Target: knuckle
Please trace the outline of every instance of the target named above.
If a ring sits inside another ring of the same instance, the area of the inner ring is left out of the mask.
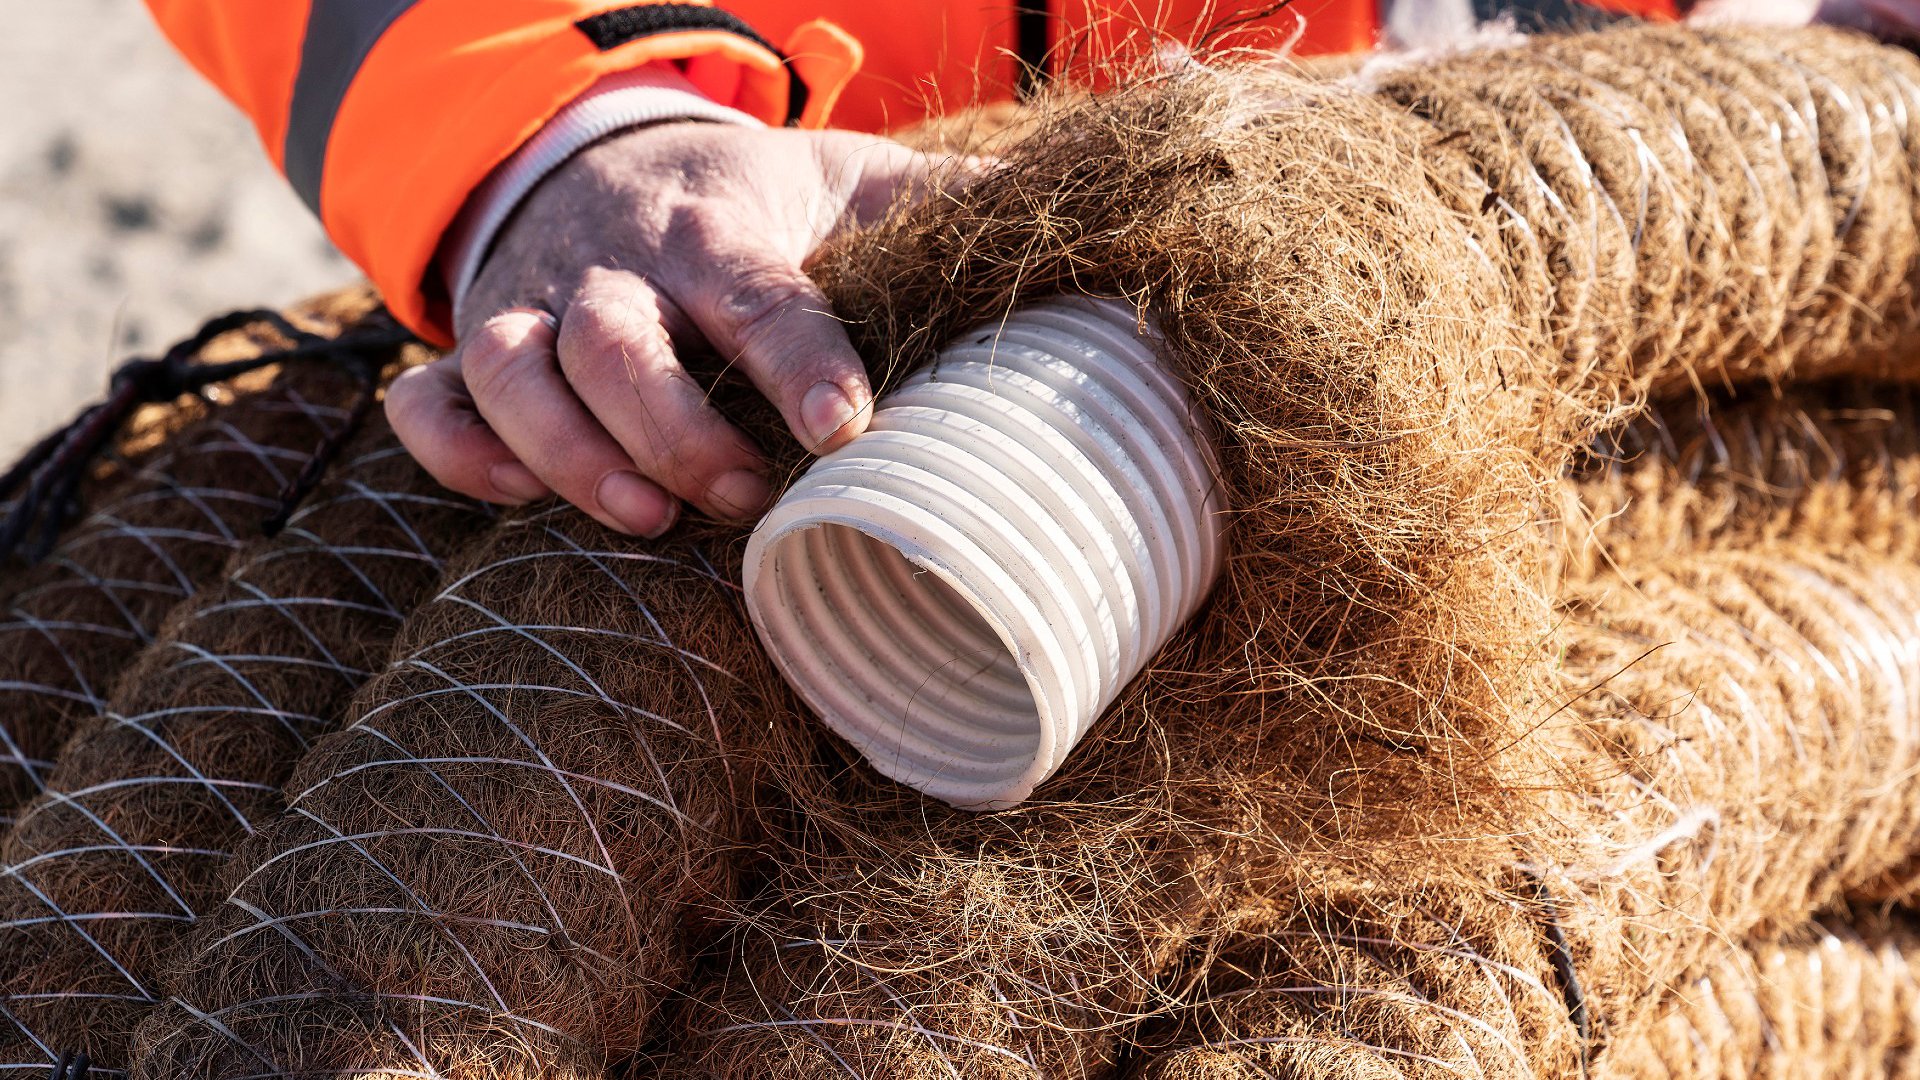
[[[640,432],[642,444],[626,447],[648,476],[682,497],[696,497],[715,476],[750,463],[742,460],[731,427],[716,413],[706,408],[677,408],[654,411]]]
[[[420,466],[439,483],[461,493],[478,497],[485,494],[485,486],[480,475],[488,447],[485,441],[472,438],[476,433],[468,429],[452,429],[448,425],[427,423],[404,424],[396,420],[393,425],[396,437]]]
[[[587,334],[603,333],[608,321],[609,312],[618,308],[613,299],[613,291],[605,280],[590,276],[584,284],[571,293],[567,307],[567,317],[562,326],[561,337],[563,341]]]
[[[572,290],[572,303],[593,303],[611,293],[623,293],[632,277],[632,271],[613,265],[597,263],[587,267],[580,272],[578,283]]]
[[[793,309],[810,299],[812,291],[797,272],[771,268],[755,268],[736,273],[717,297],[715,314],[741,347],[752,348],[767,342],[782,332],[782,324],[802,313]]]
[[[728,230],[728,216],[700,201],[682,201],[663,212],[660,227],[661,246],[665,251],[686,254],[696,254],[712,251],[720,246]]]
[[[462,377],[470,393],[478,400],[493,399],[511,391],[516,384],[533,373],[542,362],[536,350],[526,346],[524,342],[509,342],[504,332],[489,325],[462,349],[461,358]]]
[[[662,334],[660,304],[645,280],[632,272],[599,268],[570,296],[568,316],[561,328],[561,343],[605,347],[646,340],[648,335]]]
[[[426,384],[421,368],[402,372],[388,387],[383,404],[385,416],[404,444],[407,440],[407,434],[422,418],[422,412],[428,401],[430,387]]]
[[[638,303],[601,302],[575,305],[561,335],[556,351],[559,366],[570,375],[595,367],[615,357],[625,357],[629,362],[646,344],[649,334],[657,334],[657,320],[650,318]]]
[[[604,360],[610,347],[610,337],[596,328],[569,326],[556,348],[554,360],[562,375],[578,388],[585,377],[593,373]]]
[[[443,443],[457,434],[457,410],[445,407],[449,391],[423,369],[416,369],[402,374],[389,386],[383,406],[386,417],[397,438],[423,464],[440,450]]]

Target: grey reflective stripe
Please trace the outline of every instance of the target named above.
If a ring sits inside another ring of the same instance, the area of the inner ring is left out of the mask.
[[[285,175],[314,214],[321,214],[320,197],[328,144],[338,109],[366,57],[389,26],[417,0],[312,0],[299,68],[294,87],[284,148]]]

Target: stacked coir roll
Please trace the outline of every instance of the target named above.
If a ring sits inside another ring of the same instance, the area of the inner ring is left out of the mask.
[[[1256,63],[1196,64],[1039,109],[978,180],[835,245],[814,268],[877,370],[906,371],[983,317],[1062,291],[1124,296],[1158,313],[1174,363],[1220,431],[1231,557],[1218,593],[1030,804],[990,815],[952,811],[879,779],[796,711],[739,616],[736,534],[699,528],[658,543],[615,537],[572,511],[535,507],[461,540],[441,584],[401,622],[380,667],[261,805],[285,812],[166,838],[228,864],[216,888],[202,869],[157,943],[130,1052],[101,1066],[143,1076],[989,1077],[1484,1076],[1813,1074],[1905,1068],[1920,1025],[1903,1000],[1920,802],[1905,794],[1920,757],[1920,571],[1913,552],[1920,459],[1906,383],[1920,366],[1920,62],[1831,31],[1701,34],[1639,28],[1373,64],[1335,83]],[[4,990],[48,1000],[97,991],[49,972]],[[1817,990],[1789,981],[1836,953]],[[123,858],[98,880],[135,881],[140,860]]]
[[[156,633],[168,613],[218,577],[229,555],[277,509],[280,493],[302,473],[315,449],[347,422],[356,390],[355,378],[330,366],[300,366],[266,386],[246,386],[211,406],[187,407],[158,449],[106,495],[42,563],[21,573],[0,625],[0,821],[10,821],[22,805],[44,789],[44,776],[58,748],[76,725],[100,711],[119,671]],[[216,340],[208,350],[215,359],[271,345],[273,335],[264,329],[250,345],[240,333]],[[339,307],[364,298],[354,297],[305,313],[310,322],[339,324]]]
[[[1376,885],[1343,898],[1309,925],[1283,911],[1243,924],[1200,995],[1162,1025],[1145,1075],[1160,1078],[1351,1074],[1357,1061],[1382,1075],[1557,1075],[1584,1063],[1606,1076],[1664,1075],[1656,1063],[1686,1058],[1679,1040],[1705,1020],[1701,998],[1744,991],[1725,982],[1743,950],[1767,953],[1813,937],[1812,912],[1840,927],[1853,909],[1903,895],[1920,803],[1901,780],[1920,760],[1919,580],[1910,507],[1920,492],[1920,404],[1907,388],[1847,382],[1651,412],[1567,482],[1566,554],[1557,645],[1564,685],[1543,725],[1578,778],[1550,795],[1563,809],[1538,835],[1513,838],[1512,886],[1488,904]],[[1730,1047],[1699,1075],[1878,1075],[1857,1046],[1838,1040],[1744,1060]],[[1887,1069],[1900,1068],[1920,1032],[1911,1013],[1899,1030],[1880,1036]],[[1833,1006],[1868,1010],[1882,1026],[1901,1016],[1897,1002]],[[1750,1049],[1774,1020],[1748,1019]],[[1809,1010],[1825,995],[1777,998]]]
[[[1906,1078],[1920,1075],[1920,1043],[1915,1034],[1915,1016],[1920,1010],[1920,941],[1909,915],[1816,923],[1734,951],[1706,976],[1679,990],[1658,1023],[1610,1048],[1598,1075],[1615,1078],[1650,1076],[1796,1078]]]
[[[469,546],[444,583],[400,628],[387,669],[357,696],[349,725],[308,752],[286,783],[289,813],[242,846],[230,897],[200,929],[173,990],[177,1000],[143,1029],[135,1073],[170,1076],[291,1075],[593,1077],[639,1046],[656,1006],[683,981],[704,927],[738,895],[743,843],[773,711],[761,696],[774,682],[743,623],[725,549],[690,528],[668,543],[622,539],[573,510],[543,510],[510,520]]]
[[[398,337],[380,330],[358,340],[382,342],[346,367],[314,360],[327,347],[347,351],[374,307],[363,291],[347,291],[306,305],[285,325],[308,337],[291,343],[266,320],[222,319],[241,329],[212,338],[193,365],[308,354],[245,376],[242,384],[138,422],[123,442],[159,446],[29,577],[67,578],[64,591],[124,620],[93,622],[81,608],[52,624],[46,606],[16,605],[15,615],[38,618],[45,642],[66,660],[63,671],[99,699],[64,698],[67,713],[21,709],[8,718],[23,739],[59,748],[58,758],[26,774],[38,789],[0,841],[0,1068],[44,1074],[64,1053],[120,1062],[137,1021],[160,999],[159,978],[175,941],[214,898],[230,844],[279,810],[278,783],[384,652],[391,626],[438,574],[437,547],[464,539],[479,511],[431,482],[379,422],[355,435],[356,403],[370,404],[365,380],[395,356]],[[320,466],[316,452],[339,456],[337,475],[300,508],[287,505]],[[21,689],[52,698],[57,684]],[[287,519],[272,539],[264,535],[275,517]]]
[[[237,551],[224,577],[171,617],[158,639],[134,660],[98,715],[83,723],[66,743],[39,796],[23,810],[0,846],[0,1004],[15,1030],[0,1046],[0,1065],[52,1064],[61,1052],[83,1053],[103,1064],[125,1062],[134,1028],[160,1003],[171,954],[196,918],[219,902],[223,872],[234,847],[284,810],[280,789],[297,759],[336,725],[354,691],[384,663],[394,630],[438,580],[445,555],[485,519],[477,507],[434,486],[381,423],[349,442],[334,474],[273,539],[261,539]]]

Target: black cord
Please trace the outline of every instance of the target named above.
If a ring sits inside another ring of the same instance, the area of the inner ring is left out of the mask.
[[[1560,905],[1540,876],[1528,868],[1521,871],[1531,884],[1549,950],[1549,956],[1569,1017],[1575,1028],[1581,1043],[1580,1075],[1583,1079],[1588,1076],[1592,1049],[1592,1027],[1587,1002],[1576,971],[1572,950],[1558,917]]]
[[[294,512],[319,484],[344,447],[361,429],[375,402],[378,388],[378,367],[364,376],[347,421],[326,437],[309,457],[298,474],[289,482],[279,495],[279,505],[261,524],[262,533],[268,537],[278,536]]]
[[[0,562],[20,553],[27,562],[37,562],[51,551],[61,528],[77,510],[79,485],[139,407],[171,401],[271,365],[298,362],[323,362],[350,374],[361,386],[348,422],[322,441],[294,481],[281,493],[279,506],[265,523],[269,535],[280,527],[314,487],[371,410],[381,372],[404,345],[414,340],[383,308],[333,339],[299,329],[277,312],[262,309],[237,311],[208,320],[196,333],[157,358],[133,359],[114,370],[105,400],[88,407],[66,425],[38,442],[0,477],[0,501],[13,500],[13,506],[0,521]],[[262,323],[290,342],[290,346],[243,360],[219,363],[197,362],[197,356],[215,337]]]

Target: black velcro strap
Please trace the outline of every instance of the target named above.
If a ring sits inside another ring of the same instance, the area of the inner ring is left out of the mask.
[[[1476,21],[1485,22],[1509,15],[1520,32],[1530,34],[1548,34],[1596,31],[1613,25],[1641,21],[1630,15],[1610,12],[1582,0],[1473,0],[1472,6]]]
[[[771,52],[785,64],[789,80],[789,106],[786,121],[789,125],[799,122],[809,98],[809,90],[782,53],[743,20],[727,11],[706,5],[665,2],[640,4],[608,11],[580,20],[574,24],[598,50],[604,52],[644,37],[688,31],[721,31],[741,37]]]
[[[1050,0],[1022,0],[1016,6],[1016,50],[1020,65],[1017,86],[1017,96],[1023,100],[1030,98],[1049,77],[1049,56],[1052,15]]]

